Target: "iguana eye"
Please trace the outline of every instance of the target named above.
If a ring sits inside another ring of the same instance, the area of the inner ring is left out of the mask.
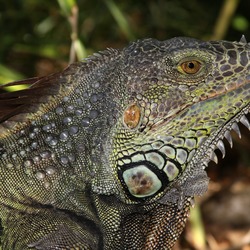
[[[200,69],[201,67],[201,63],[199,61],[195,60],[189,60],[182,62],[178,68],[179,71],[182,72],[186,73],[187,74],[193,74],[197,73]]]
[[[140,107],[136,104],[130,104],[132,105],[128,106],[124,112],[123,119],[123,121],[127,128],[132,129],[133,129],[137,127],[140,121],[141,115]]]

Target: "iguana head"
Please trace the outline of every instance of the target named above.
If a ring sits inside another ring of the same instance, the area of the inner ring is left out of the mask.
[[[111,161],[118,178],[118,183],[122,188],[126,202],[151,202],[165,195],[165,199],[174,187],[177,191],[189,196],[203,193],[207,186],[207,178],[203,170],[211,160],[218,161],[214,151],[217,147],[225,156],[225,149],[222,141],[224,137],[231,143],[230,129],[238,131],[237,123],[240,122],[249,127],[249,123],[245,115],[249,112],[250,90],[250,64],[249,60],[250,54],[250,45],[243,39],[239,42],[230,42],[222,41],[204,42],[193,39],[183,38],[176,38],[162,42],[148,39],[133,43],[123,51],[124,63],[123,73],[127,78],[127,87],[124,96],[123,113],[113,133],[113,150]],[[186,188],[189,182],[188,191]]]

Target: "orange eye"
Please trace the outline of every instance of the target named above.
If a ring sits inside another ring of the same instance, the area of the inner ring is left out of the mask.
[[[124,112],[123,120],[125,125],[130,129],[133,129],[137,127],[140,121],[141,113],[139,106],[135,104],[131,104],[133,105],[128,106],[126,110]]]
[[[193,60],[189,60],[191,61],[186,61],[181,64],[180,66],[183,72],[187,73],[188,74],[193,74],[197,73],[200,69],[201,67],[201,63],[199,61]]]

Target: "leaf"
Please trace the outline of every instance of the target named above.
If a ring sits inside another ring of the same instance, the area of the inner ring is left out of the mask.
[[[71,15],[71,11],[73,7],[76,3],[75,0],[58,0],[58,4],[59,4],[62,11],[63,11],[64,15],[68,16],[67,17]]]
[[[10,82],[18,80],[25,78],[25,76],[5,66],[1,64],[0,65],[0,84],[4,84]],[[6,87],[5,90],[10,91],[15,91],[27,88],[29,86],[27,85],[16,85],[18,86]]]
[[[105,2],[107,6],[117,23],[120,28],[126,36],[128,40],[134,40],[134,36],[129,24],[125,16],[113,0],[105,0]]]

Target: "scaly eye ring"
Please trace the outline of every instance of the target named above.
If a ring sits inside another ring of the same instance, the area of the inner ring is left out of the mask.
[[[130,104],[125,110],[123,116],[123,122],[126,127],[130,129],[134,129],[135,128],[139,125],[141,117],[141,112],[140,107],[136,104]]]

